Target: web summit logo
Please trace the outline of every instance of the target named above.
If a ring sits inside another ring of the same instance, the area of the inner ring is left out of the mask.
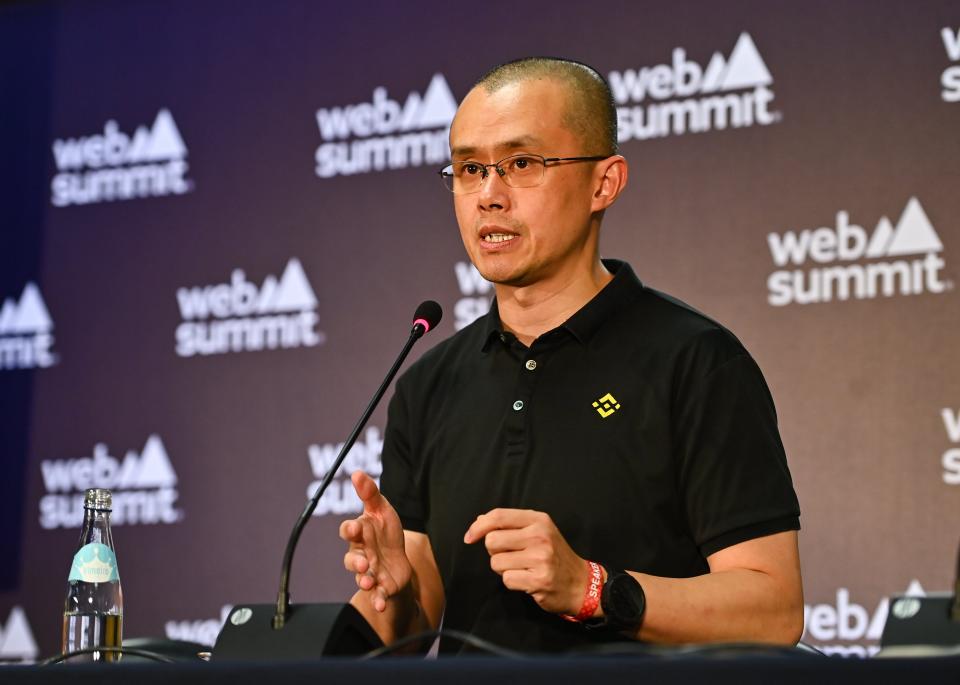
[[[960,102],[960,64],[954,64],[945,69],[941,76],[942,96],[943,101],[953,103]],[[941,32],[941,37],[948,59],[952,62],[960,62],[960,29],[954,29],[950,27],[942,27]]]
[[[811,261],[817,264],[871,260],[866,263],[777,270],[768,277],[768,303],[774,306],[828,302],[833,300],[864,299],[943,292],[954,285],[940,277],[946,262],[938,255],[943,249],[942,243],[917,198],[913,197],[908,202],[895,229],[888,218],[882,217],[870,238],[862,227],[849,223],[849,214],[843,210],[836,214],[836,227],[768,235],[768,244],[776,267],[802,266]]]
[[[317,149],[315,155],[317,177],[323,178],[413,167],[442,164],[449,157],[448,130],[456,110],[456,103],[443,74],[434,75],[424,95],[411,91],[403,105],[389,98],[385,87],[374,88],[372,102],[316,110],[316,120],[323,143]]]
[[[168,620],[165,624],[165,632],[167,639],[181,641],[195,642],[213,647],[218,636],[233,608],[232,605],[223,605],[218,618],[213,618],[178,620]]]
[[[53,205],[58,207],[112,201],[185,194],[193,188],[193,182],[184,178],[188,167],[185,159],[188,152],[171,114],[167,109],[160,109],[150,130],[140,125],[131,137],[120,131],[116,121],[110,120],[105,124],[103,133],[85,137],[54,140],[53,153],[58,171],[51,183]]]
[[[672,63],[611,72],[608,79],[618,106],[619,140],[624,142],[634,139],[643,140],[673,135],[746,127],[756,124],[767,125],[780,121],[780,113],[767,110],[775,95],[770,88],[773,79],[749,34],[743,32],[727,60],[716,51],[705,68],[687,58],[686,51],[680,47],[673,49]],[[638,104],[649,100],[655,101],[646,105]]]
[[[804,605],[804,633],[801,639],[812,644],[826,655],[865,658],[873,656],[881,650],[877,642],[881,638],[889,612],[889,597],[882,597],[871,611],[870,607],[852,600],[850,590],[844,586],[836,589],[835,602]],[[913,578],[903,594],[908,597],[925,597],[926,593],[918,580]]]
[[[947,449],[943,454],[941,459],[943,470],[942,478],[944,483],[951,485],[960,485],[960,409],[956,410],[946,407],[941,410],[941,415],[948,439],[953,446]]]
[[[89,488],[107,488],[113,490],[113,513],[110,519],[114,525],[133,524],[172,524],[182,519],[183,512],[173,507],[178,495],[176,487],[178,481],[161,438],[155,434],[149,436],[140,455],[130,449],[122,460],[109,455],[107,444],[98,443],[93,447],[93,456],[74,459],[46,460],[41,462],[41,470],[47,494],[40,499],[40,524],[43,529],[78,528],[82,525],[84,492]]]
[[[234,269],[229,283],[178,289],[177,298],[183,322],[176,329],[176,353],[182,357],[252,351],[312,347],[324,343],[325,335],[317,330],[317,300],[298,259],[293,258],[288,261],[281,279],[269,274],[260,287],[247,280],[244,270]]]
[[[13,606],[5,625],[0,626],[0,663],[7,662],[31,662],[36,659],[39,654],[39,650],[23,609],[18,606]]]
[[[382,468],[380,456],[383,448],[383,440],[380,429],[374,425],[365,430],[364,438],[354,444],[314,511],[314,516],[354,514],[362,512],[363,506],[353,487],[350,477],[355,470],[363,470],[379,484]],[[341,443],[314,444],[309,446],[307,451],[312,472],[316,479],[308,486],[306,494],[308,500],[312,498],[345,444]]]
[[[456,302],[453,308],[454,316],[454,329],[458,331],[469,325],[490,310],[493,294],[493,284],[485,279],[471,262],[460,261],[455,263],[454,268],[461,297]]]
[[[11,298],[5,299],[0,310],[0,370],[43,368],[52,366],[57,360],[56,355],[50,351],[54,341],[52,333],[53,323],[36,284],[30,282],[25,287],[18,302]]]

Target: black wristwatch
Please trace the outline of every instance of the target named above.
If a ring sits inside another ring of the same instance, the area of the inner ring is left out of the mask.
[[[604,615],[602,620],[597,627],[602,627],[614,631],[636,630],[641,624],[644,616],[646,605],[645,594],[640,584],[634,577],[623,571],[610,571],[601,593],[601,605]]]

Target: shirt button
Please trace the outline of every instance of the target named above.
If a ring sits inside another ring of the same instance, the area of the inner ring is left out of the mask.
[[[537,366],[537,362],[535,360],[531,359],[526,362],[525,367],[527,370],[531,371],[535,370]]]
[[[518,400],[513,403],[513,408],[515,411],[519,411],[523,409],[524,405],[523,401]]]

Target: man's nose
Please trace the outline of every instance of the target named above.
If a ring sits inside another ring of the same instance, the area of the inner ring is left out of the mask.
[[[505,182],[499,169],[495,167],[490,167],[486,175],[481,181],[480,188],[478,195],[478,202],[483,208],[497,207],[504,208],[509,199],[509,187]]]

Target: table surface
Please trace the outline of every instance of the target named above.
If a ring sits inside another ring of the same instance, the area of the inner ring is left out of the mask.
[[[855,659],[809,655],[787,656],[688,656],[669,658],[619,656],[502,658],[498,657],[454,657],[435,659],[393,657],[362,661],[350,658],[334,657],[310,662],[242,663],[225,662],[160,664],[154,663],[36,666],[11,666],[0,669],[0,682],[13,685],[39,683],[86,685],[176,683],[180,685],[219,683],[234,685],[335,682],[341,679],[351,685],[388,682],[393,685],[453,682],[460,685],[518,682],[529,684],[647,682],[666,683],[701,683],[743,685],[750,683],[797,683],[823,685],[830,683],[960,683],[960,656],[913,659]]]

